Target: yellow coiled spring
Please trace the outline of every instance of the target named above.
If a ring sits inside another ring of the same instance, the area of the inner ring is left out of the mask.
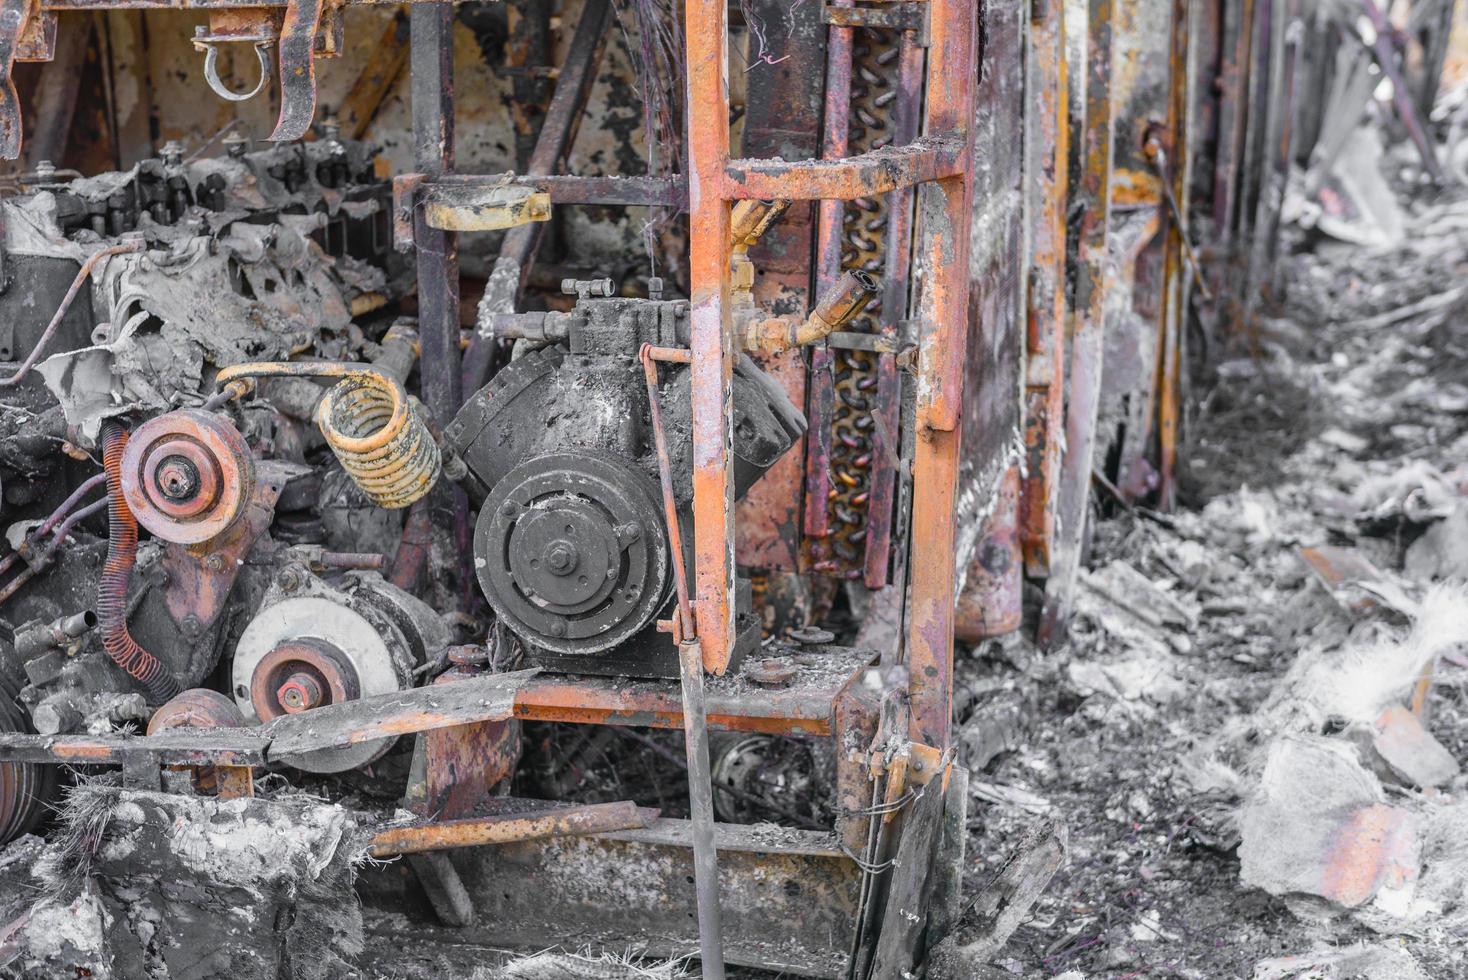
[[[222,394],[234,397],[248,388],[245,378],[274,376],[335,377],[343,379],[323,396],[316,409],[316,421],[324,437],[348,475],[379,506],[390,509],[405,508],[425,496],[436,483],[442,469],[441,452],[432,435],[421,405],[407,394],[399,382],[375,368],[355,363],[331,362],[252,362],[223,369],[216,378]]]

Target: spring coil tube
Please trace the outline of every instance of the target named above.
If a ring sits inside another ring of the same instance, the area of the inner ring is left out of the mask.
[[[139,645],[130,634],[127,623],[128,588],[136,558],[138,539],[138,525],[123,496],[121,485],[122,459],[128,436],[127,430],[115,420],[108,420],[103,427],[103,450],[108,498],[109,531],[108,552],[99,583],[96,607],[104,649],[111,660],[124,671],[145,686],[155,704],[166,702],[181,691],[177,681],[158,659]]]
[[[405,508],[425,496],[433,487],[441,472],[441,454],[424,417],[422,405],[407,397],[401,386],[377,372],[352,373],[328,391],[318,406],[317,419],[320,430],[346,472],[371,500],[385,509]]]

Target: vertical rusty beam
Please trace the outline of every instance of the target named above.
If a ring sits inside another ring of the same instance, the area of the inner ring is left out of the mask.
[[[1025,417],[1026,474],[1021,499],[1021,539],[1026,565],[1033,576],[1045,576],[1049,569],[1059,483],[1064,405],[1064,369],[1066,288],[1066,211],[1069,189],[1070,128],[1068,78],[1063,0],[1034,0],[1028,37],[1029,85],[1026,93],[1034,112],[1028,113],[1032,151],[1030,182],[1032,260],[1027,299],[1027,343]]]
[[[1159,506],[1162,511],[1172,511],[1176,502],[1176,468],[1182,376],[1181,348],[1187,312],[1188,280],[1184,242],[1189,230],[1190,196],[1187,185],[1191,168],[1190,135],[1191,72],[1190,67],[1192,0],[1172,0],[1169,63],[1169,96],[1166,127],[1167,143],[1165,153],[1159,157],[1159,179],[1169,182],[1178,213],[1162,207],[1160,219],[1165,230],[1165,240],[1158,381]]]
[[[706,669],[721,675],[727,668],[733,647],[735,574],[732,517],[732,373],[736,348],[729,311],[731,242],[730,207],[723,190],[730,144],[727,66],[727,10],[724,0],[686,0],[689,177],[692,383],[693,495],[696,583],[696,623]]]
[[[462,401],[459,343],[459,276],[456,234],[429,227],[420,208],[415,210],[413,222],[418,290],[421,386],[423,403],[440,426],[454,417]],[[454,170],[454,104],[452,39],[456,8],[450,3],[414,3],[410,13],[411,104],[415,168],[432,179]],[[434,526],[450,533],[458,562],[457,586],[466,603],[470,598],[474,579],[468,562],[472,554],[465,496],[458,487],[440,487],[432,497]]]
[[[768,24],[788,22],[789,30],[768,32],[768,64],[747,72],[742,157],[808,159],[821,156],[823,91],[828,31],[820,4],[789,4],[782,0],[753,0],[747,9]],[[805,440],[798,450],[786,454],[753,486],[736,508],[736,555],[741,565],[762,569],[794,571],[799,568],[803,503]],[[776,313],[805,312],[812,304],[813,250],[816,206],[810,202],[796,202],[750,251],[749,256],[759,270],[753,293],[757,304]],[[805,406],[807,393],[807,354],[802,349],[752,357],[783,386],[795,405]]]
[[[976,55],[976,0],[931,0],[928,87],[924,120],[926,132],[956,131],[965,134],[964,165],[960,175],[920,186],[918,194],[919,240],[923,279],[918,315],[919,360],[916,399],[916,433],[911,545],[908,656],[911,704],[910,739],[945,748],[950,738],[952,703],[953,631],[956,584],[954,516],[957,486],[964,369],[967,356],[972,146],[975,89],[978,79]]]
[[[1070,618],[1086,528],[1099,402],[1108,279],[1108,233],[1113,145],[1111,91],[1114,0],[1090,0],[1083,142],[1084,163],[1078,195],[1081,212],[1069,396],[1066,419],[1066,454],[1063,461],[1055,543],[1038,638],[1042,646],[1054,646],[1063,639]]]
[[[52,60],[42,65],[33,93],[33,103],[30,110],[32,130],[27,136],[24,151],[26,166],[33,169],[40,161],[50,161],[61,167],[66,150],[78,99],[80,83],[93,30],[95,14],[83,13],[58,17],[57,38]]]
[[[1240,177],[1239,171],[1247,116],[1246,79],[1252,55],[1254,0],[1239,0],[1224,4],[1225,20],[1223,58],[1218,84],[1220,90],[1212,204],[1212,220],[1218,238],[1217,245],[1225,259],[1229,259],[1232,244],[1235,240],[1235,224]],[[1228,275],[1227,264],[1215,264],[1209,277],[1211,291],[1219,295]]]
[[[834,407],[834,356],[823,342],[812,350],[807,406],[808,430],[806,442],[804,534],[815,539],[829,534],[828,498],[831,490],[831,420]],[[849,150],[853,43],[853,29],[831,26],[828,32],[822,158],[831,159],[845,156]],[[842,273],[842,234],[844,201],[819,201],[818,209],[816,268],[816,296],[824,295]],[[836,0],[835,6],[851,6],[853,0]]]

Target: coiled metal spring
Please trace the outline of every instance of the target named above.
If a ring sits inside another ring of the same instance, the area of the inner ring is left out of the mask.
[[[342,378],[322,398],[316,410],[317,425],[345,471],[373,502],[387,509],[404,508],[421,499],[432,489],[442,470],[441,452],[432,435],[422,406],[407,394],[399,382],[377,369],[354,363],[328,362],[252,362],[223,369],[216,380],[223,393],[240,394],[246,387],[245,378],[280,376]]]

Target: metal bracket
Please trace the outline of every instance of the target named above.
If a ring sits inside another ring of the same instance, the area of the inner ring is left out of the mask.
[[[281,104],[275,129],[267,139],[273,141],[294,141],[302,138],[310,128],[316,105],[315,46],[323,14],[324,0],[289,0],[282,24],[278,52],[280,96]]]
[[[875,28],[914,32],[917,45],[925,48],[930,44],[929,17],[929,3],[920,2],[903,2],[864,7],[826,5],[823,10],[823,23],[831,26],[847,28]]]
[[[27,29],[40,10],[38,0],[0,0],[0,158],[11,160],[19,158],[23,130],[19,98],[13,82],[13,65],[18,60],[28,60],[22,49],[26,39]],[[55,26],[55,14],[49,17],[50,39],[54,46]]]

